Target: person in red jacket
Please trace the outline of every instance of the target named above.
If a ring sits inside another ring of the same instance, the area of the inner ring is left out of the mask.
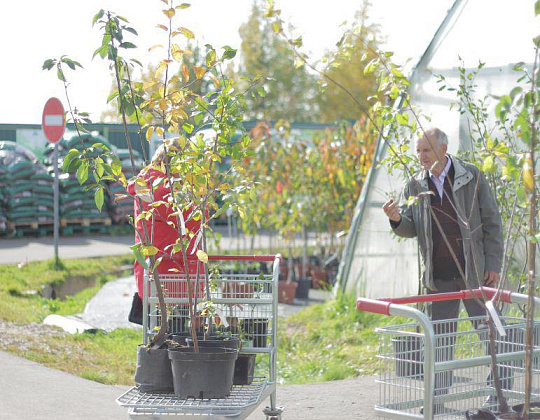
[[[146,233],[149,237],[147,244],[155,247],[159,250],[156,257],[164,257],[157,269],[160,276],[185,272],[183,265],[181,252],[175,254],[175,261],[168,258],[172,253],[172,245],[176,243],[181,231],[178,227],[178,217],[172,213],[176,210],[168,203],[173,200],[167,174],[155,168],[160,168],[165,160],[167,151],[164,143],[157,149],[149,165],[137,175],[136,180],[128,183],[128,193],[135,197],[134,204],[134,221],[138,215],[153,208],[153,217],[139,220],[136,225],[135,243],[145,243]],[[195,219],[192,214],[194,208],[190,207],[182,212],[185,222],[186,234],[193,234],[187,247],[187,254],[192,258],[195,254],[195,249],[198,245],[198,234],[201,228],[201,222],[200,218]],[[143,291],[144,267],[135,260],[134,271],[138,296],[142,300]],[[167,290],[167,296],[172,297],[185,296],[186,290],[173,290],[176,283],[165,284],[163,288]],[[197,270],[196,259],[190,258],[189,272],[194,275]],[[199,270],[201,277],[200,290],[202,290],[204,270],[201,263]],[[162,202],[156,207],[152,207],[151,203]],[[159,178],[164,180],[158,183]]]

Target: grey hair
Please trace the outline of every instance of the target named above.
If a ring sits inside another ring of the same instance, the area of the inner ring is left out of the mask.
[[[425,138],[432,139],[436,139],[438,147],[445,144],[448,145],[448,139],[447,135],[443,131],[436,127],[432,127],[425,130],[423,136]]]

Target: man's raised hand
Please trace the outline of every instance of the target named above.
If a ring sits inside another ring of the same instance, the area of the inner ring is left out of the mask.
[[[396,201],[395,203],[393,199],[389,199],[383,206],[383,209],[385,213],[389,219],[395,222],[400,222],[401,218],[401,212],[397,202]]]

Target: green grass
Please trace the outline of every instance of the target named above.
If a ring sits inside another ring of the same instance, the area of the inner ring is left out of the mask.
[[[372,329],[384,321],[383,317],[356,310],[354,297],[340,294],[336,299],[308,307],[282,321],[278,331],[279,337],[278,364],[279,377],[282,383],[303,383],[335,380],[376,373],[377,361],[376,357],[378,338]]]
[[[65,315],[82,312],[87,301],[99,290],[99,286],[121,275],[120,267],[131,266],[134,257],[130,255],[95,258],[66,260],[62,262],[62,268],[56,271],[51,261],[32,262],[19,268],[19,265],[0,265],[0,319],[7,321],[19,323],[40,322],[48,315],[53,313]],[[56,300],[46,299],[41,296],[42,288],[51,284],[59,285],[68,280],[72,281],[77,279],[96,285],[64,300]]]
[[[376,357],[378,338],[372,330],[378,325],[389,322],[388,318],[357,311],[352,296],[340,295],[334,300],[310,306],[279,322],[278,379],[281,383],[304,383],[342,379],[374,373],[377,369]],[[119,276],[111,273],[120,266],[131,264],[132,256],[126,256],[63,261],[63,270],[55,271],[50,262],[36,262],[20,268],[15,265],[0,266],[0,319],[21,324],[40,322],[51,313],[67,315],[82,312],[86,304],[97,292],[103,283]],[[62,333],[50,335],[34,334],[30,328],[28,333],[17,333],[19,339],[3,349],[37,362],[105,384],[132,385],[136,361],[137,346],[141,341],[141,332],[125,329],[118,329],[110,333],[84,334],[71,335]],[[64,300],[43,299],[39,293],[28,294],[28,290],[40,291],[43,284],[60,283],[71,278],[91,278],[96,285]],[[259,355],[256,369],[261,372],[267,370],[268,358]]]

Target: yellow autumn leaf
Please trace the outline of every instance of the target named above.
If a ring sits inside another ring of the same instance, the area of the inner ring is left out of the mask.
[[[167,66],[168,65],[166,60],[162,60],[160,64],[155,73],[155,79],[159,79],[162,73],[163,73]]]
[[[163,45],[159,44],[155,44],[157,45],[154,45],[147,50],[150,52],[154,50],[159,48],[163,48]]]
[[[164,129],[161,127],[157,127],[156,129],[156,133],[160,136],[162,136],[164,133]]]
[[[175,12],[174,8],[171,8],[167,10],[163,10],[163,13],[170,19],[174,18]]]
[[[217,89],[221,88],[220,87],[220,83],[218,79],[213,76],[210,76],[210,78],[214,83]]]
[[[189,39],[193,39],[194,37],[194,33],[190,30],[184,27],[179,27],[178,30],[181,33],[187,38]]]
[[[159,105],[159,109],[165,111],[167,108],[167,100],[163,99],[161,101],[160,99]]]
[[[182,74],[183,72],[185,82],[188,82],[189,80],[189,71],[186,65],[184,64],[182,64]]]
[[[534,182],[534,177],[532,163],[532,162],[529,156],[525,162],[523,166],[523,179],[526,190],[530,193],[533,192],[535,187]]]
[[[177,44],[173,44],[171,47],[171,52],[173,59],[179,62],[182,60],[183,51]]]
[[[194,66],[193,69],[195,73],[196,79],[200,79],[201,78],[205,75],[206,71],[203,67],[198,66]]]
[[[141,246],[140,249],[141,254],[144,256],[150,256],[155,255],[157,254],[159,250],[155,247],[153,246]]]
[[[148,127],[148,128],[146,132],[146,140],[149,141],[150,141],[153,135],[154,131],[154,127],[152,126]]]
[[[208,256],[204,251],[200,250],[198,250],[196,254],[199,261],[200,261],[206,264],[208,263]]]

